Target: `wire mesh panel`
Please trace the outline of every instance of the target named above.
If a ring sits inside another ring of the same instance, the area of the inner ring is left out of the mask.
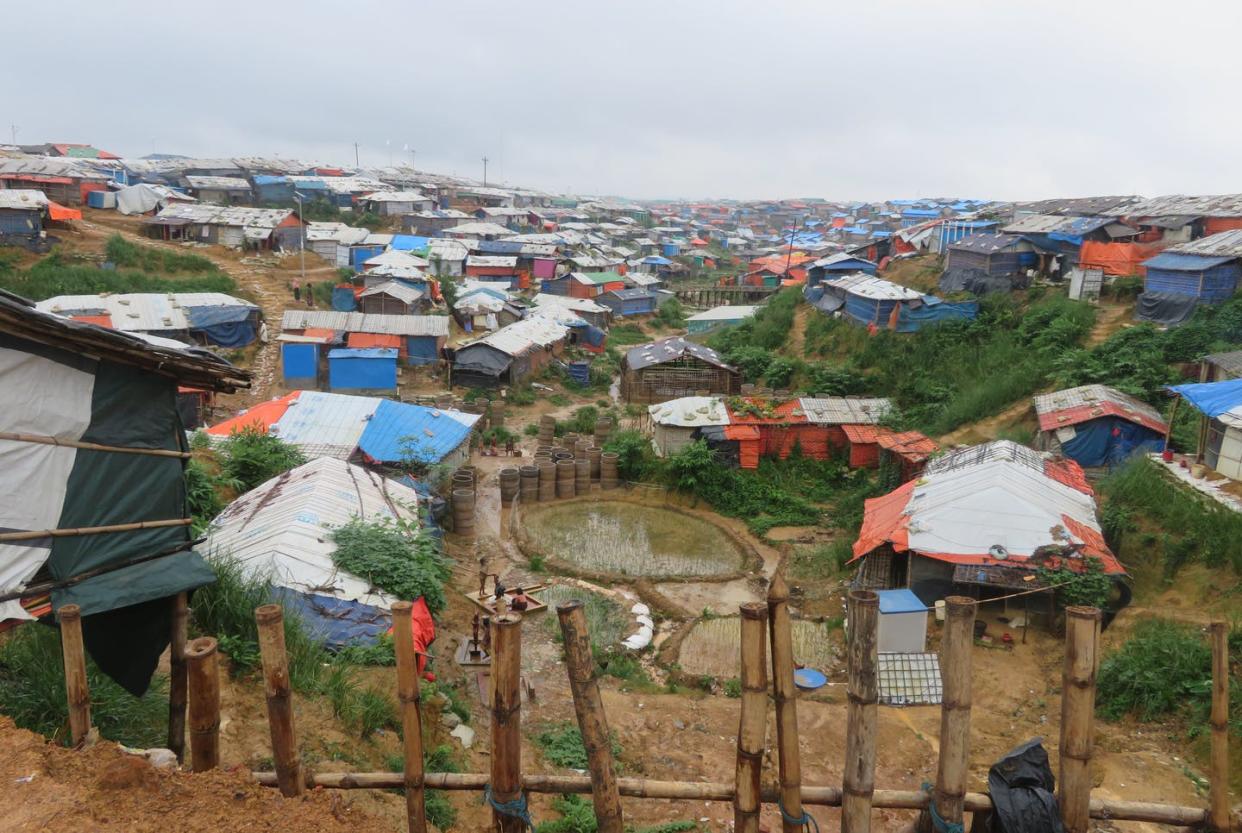
[[[878,657],[877,676],[879,703],[886,705],[898,706],[917,705],[933,705],[941,703],[943,695],[942,681],[938,655],[933,653],[880,653]]]

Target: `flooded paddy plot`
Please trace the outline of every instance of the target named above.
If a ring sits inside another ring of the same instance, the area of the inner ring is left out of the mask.
[[[548,615],[541,620],[543,626],[559,641],[560,629],[556,611],[558,605],[574,600],[582,601],[591,643],[602,648],[617,645],[639,627],[628,607],[605,595],[567,584],[555,584],[537,593],[548,605]]]
[[[678,663],[685,673],[726,678],[738,677],[740,664],[740,624],[737,616],[701,620],[695,624],[680,645]],[[817,669],[828,673],[842,661],[841,641],[842,635],[840,628],[832,625],[795,619],[792,623],[793,656],[797,664]]]
[[[530,511],[524,518],[525,530],[532,546],[539,551],[585,570],[623,575],[664,577],[681,576],[705,577],[735,573],[743,565],[743,553],[726,533],[712,524],[689,515],[661,508],[614,501],[595,503],[577,502]]]

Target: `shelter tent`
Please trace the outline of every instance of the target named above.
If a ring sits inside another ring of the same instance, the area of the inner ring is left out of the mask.
[[[1133,454],[1160,449],[1169,427],[1157,410],[1135,398],[1103,385],[1085,385],[1034,397],[1034,407],[1040,424],[1035,444],[1042,450],[1063,454],[1084,467],[1111,466],[1122,462]]]
[[[1169,388],[1202,413],[1207,422],[1206,429],[1197,454],[1210,468],[1224,476],[1234,480],[1242,480],[1242,379],[1229,379],[1225,381],[1177,385]]]
[[[710,426],[724,426],[730,424],[730,416],[721,398],[693,396],[681,398],[649,406],[648,411],[653,427],[653,444],[659,456],[668,456],[677,452],[698,438],[698,429]]]
[[[43,311],[15,295],[0,291],[0,394],[8,404],[0,413],[0,526],[6,534],[24,536],[0,541],[0,620],[27,620],[72,603],[81,607],[86,647],[102,670],[136,695],[144,692],[171,633],[171,596],[212,582],[215,575],[192,549],[184,475],[188,449],[177,405],[178,385],[228,393],[249,385],[249,374],[207,352],[165,339],[115,331]]]

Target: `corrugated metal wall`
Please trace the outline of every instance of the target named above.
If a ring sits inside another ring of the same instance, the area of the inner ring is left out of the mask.
[[[1219,265],[1206,270],[1196,271],[1173,270],[1148,267],[1144,286],[1147,291],[1172,293],[1199,298],[1211,302],[1220,302],[1228,299],[1235,292],[1242,269],[1236,262]]]

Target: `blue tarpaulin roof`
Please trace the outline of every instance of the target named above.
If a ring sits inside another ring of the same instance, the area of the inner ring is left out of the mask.
[[[639,262],[649,265],[671,265],[673,261],[663,257],[653,255],[644,258]]]
[[[405,251],[416,251],[426,249],[431,238],[420,236],[400,234],[395,234],[390,244],[390,248],[394,250]]]
[[[879,609],[881,614],[892,614],[922,612],[926,613],[927,607],[911,590],[903,588],[902,589],[884,590],[876,591],[879,598]]]
[[[1232,257],[1212,257],[1189,254],[1183,254],[1171,252],[1163,252],[1143,262],[1143,267],[1181,271],[1199,271],[1211,268],[1236,259]]]
[[[1242,405],[1242,378],[1211,383],[1195,383],[1171,386],[1168,389],[1180,395],[1201,412],[1210,417],[1216,417]]]
[[[256,185],[262,185],[281,184],[289,182],[287,176],[273,175],[255,175],[252,182]]]
[[[217,306],[201,306],[184,308],[184,312],[192,329],[204,329],[222,323],[234,323],[247,320],[253,312],[253,307],[238,305],[221,305]]]
[[[397,462],[412,457],[421,462],[438,462],[460,446],[469,436],[473,423],[465,424],[470,415],[458,414],[452,417],[440,410],[385,399],[379,404],[359,439],[358,446],[365,454],[380,462]]]
[[[391,626],[391,616],[380,608],[354,601],[348,601],[324,595],[304,593],[281,587],[273,587],[271,591],[273,599],[285,606],[286,610],[295,612],[313,640],[326,646],[329,650],[336,651],[350,645],[374,645]]]

